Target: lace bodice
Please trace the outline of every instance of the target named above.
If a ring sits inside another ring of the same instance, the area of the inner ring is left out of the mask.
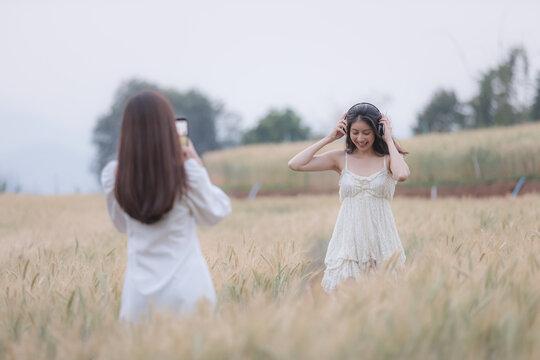
[[[391,176],[387,168],[386,159],[386,155],[384,158],[384,163],[383,168],[369,176],[362,176],[354,173],[348,169],[348,157],[346,152],[345,159],[345,167],[342,171],[339,184],[340,188],[339,193],[341,202],[348,197],[353,197],[360,195],[371,196],[377,198],[383,198],[391,201],[394,195],[396,182]]]

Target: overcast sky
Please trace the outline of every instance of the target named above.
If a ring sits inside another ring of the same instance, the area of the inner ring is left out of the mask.
[[[396,137],[407,137],[418,113],[438,88],[454,89],[462,101],[476,93],[476,81],[482,72],[499,63],[513,46],[522,45],[528,52],[532,80],[540,68],[540,0],[348,1],[215,1],[139,1],[135,0],[49,1],[1,0],[0,5],[0,179],[7,179],[10,186],[18,184],[25,193],[49,193],[90,192],[99,190],[95,178],[88,170],[95,151],[91,143],[91,133],[98,116],[107,112],[115,92],[121,82],[135,77],[183,91],[195,87],[241,116],[245,127],[251,126],[272,107],[291,106],[316,132],[328,132],[340,114],[357,101],[372,101],[390,115]]]

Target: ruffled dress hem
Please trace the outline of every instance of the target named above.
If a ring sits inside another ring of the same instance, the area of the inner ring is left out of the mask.
[[[326,293],[332,293],[338,286],[341,281],[351,278],[357,279],[362,274],[369,273],[378,269],[384,262],[387,265],[382,267],[388,271],[394,273],[399,269],[403,268],[405,263],[406,258],[402,251],[396,251],[393,255],[385,257],[382,261],[378,262],[375,258],[368,258],[361,261],[341,258],[336,260],[334,265],[327,264],[321,284]]]

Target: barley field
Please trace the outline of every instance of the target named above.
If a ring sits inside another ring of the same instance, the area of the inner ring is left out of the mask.
[[[126,238],[115,231],[108,218],[103,197],[99,195],[84,195],[48,197],[13,195],[0,195],[0,359],[516,359],[540,359],[540,194],[511,198],[429,200],[398,198],[392,204],[397,225],[407,256],[406,268],[397,276],[385,273],[383,268],[339,289],[333,296],[326,295],[319,286],[325,251],[339,208],[337,195],[261,198],[252,201],[235,199],[231,216],[215,227],[199,229],[201,244],[211,270],[219,301],[215,310],[202,304],[196,313],[178,318],[158,313],[137,326],[117,322],[125,261]]]
[[[412,187],[423,187],[435,185],[483,183],[498,181],[513,181],[525,176],[530,179],[540,179],[540,122],[533,122],[510,127],[496,127],[461,131],[452,133],[434,133],[398,140],[402,147],[410,153],[406,159],[410,168],[414,170],[408,180],[399,186]],[[263,190],[326,191],[337,189],[337,175],[333,172],[299,173],[288,170],[287,163],[294,155],[315,141],[308,142],[253,145],[205,154],[205,161],[216,182],[226,190],[248,191],[254,183],[261,183]],[[344,148],[344,141],[335,141],[320,152]]]

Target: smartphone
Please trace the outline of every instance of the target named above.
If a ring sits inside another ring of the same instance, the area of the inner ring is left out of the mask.
[[[188,130],[188,122],[187,118],[183,117],[179,117],[177,118],[176,119],[176,128],[178,133],[180,137],[180,141],[182,146],[187,146],[188,142],[188,135],[189,137]]]
[[[378,123],[378,132],[381,137],[384,135],[384,125],[382,123]]]

